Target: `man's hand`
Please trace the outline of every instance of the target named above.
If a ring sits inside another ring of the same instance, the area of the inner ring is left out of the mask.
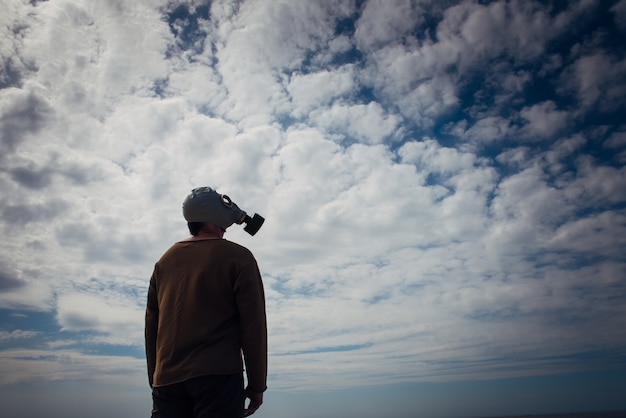
[[[263,401],[263,392],[253,392],[246,388],[245,393],[245,397],[251,400],[250,401],[248,407],[244,410],[244,415],[246,417],[255,413],[258,408],[262,405]]]

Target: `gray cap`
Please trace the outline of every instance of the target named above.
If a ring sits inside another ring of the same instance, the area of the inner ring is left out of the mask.
[[[213,224],[225,229],[235,223],[241,224],[244,220],[247,214],[242,210],[226,195],[219,194],[213,189],[209,187],[201,187],[193,189],[183,202],[183,215],[187,222],[203,222]]]

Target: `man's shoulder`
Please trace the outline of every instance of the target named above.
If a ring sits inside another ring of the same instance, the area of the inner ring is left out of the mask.
[[[246,247],[235,242],[224,239],[217,239],[215,240],[183,241],[174,243],[167,252],[176,252],[188,248],[194,248],[203,251],[211,249],[217,249],[221,252],[228,252],[235,254],[247,255],[252,256],[252,252]]]
[[[253,257],[253,255],[251,251],[246,247],[242,245],[235,242],[224,239],[222,239],[220,245],[222,245],[229,250],[234,252],[235,253]]]
[[[179,262],[189,257],[196,257],[201,256],[207,260],[213,260],[220,259],[224,261],[228,260],[246,263],[247,262],[256,261],[255,257],[249,249],[242,245],[225,239],[218,240],[190,241],[182,241],[174,243],[169,249],[165,251],[157,262],[159,264],[173,262]]]

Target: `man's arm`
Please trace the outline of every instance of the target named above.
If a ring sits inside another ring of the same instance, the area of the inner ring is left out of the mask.
[[[148,291],[145,321],[145,345],[148,375],[150,387],[152,387],[154,373],[156,366],[156,346],[158,326],[158,314],[159,316],[158,302],[156,288],[156,267],[151,279]]]
[[[264,291],[261,276],[255,260],[240,270],[235,287],[236,299],[240,317],[242,351],[244,358],[248,383],[247,388],[247,393],[263,394],[267,387],[267,327]],[[251,404],[256,402],[252,397]],[[262,395],[259,400],[262,402]]]

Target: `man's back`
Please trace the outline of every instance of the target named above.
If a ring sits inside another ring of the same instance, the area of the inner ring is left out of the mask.
[[[181,382],[197,376],[237,373],[242,371],[241,349],[245,356],[249,388],[254,391],[264,392],[267,371],[267,351],[265,309],[262,281],[257,264],[252,254],[244,247],[224,239],[209,239],[175,243],[157,262],[151,279],[146,314],[146,352],[148,359],[148,371],[151,383],[155,387]]]

